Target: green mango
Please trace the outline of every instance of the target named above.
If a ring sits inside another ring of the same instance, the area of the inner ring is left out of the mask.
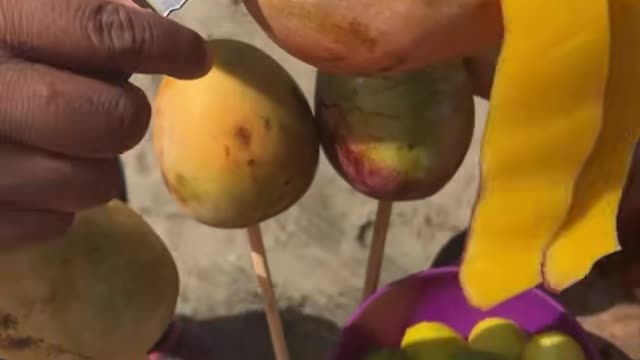
[[[379,349],[381,350],[376,350],[370,353],[366,356],[364,360],[407,360],[407,356],[402,350],[390,349]]]
[[[439,191],[455,174],[467,153],[472,139],[474,124],[474,107],[473,94],[469,76],[461,60],[432,65],[424,69],[399,74],[371,77],[362,77],[319,72],[317,77],[315,101],[316,115],[321,132],[322,146],[329,161],[341,176],[358,191],[379,200],[402,201],[423,199]]]
[[[452,360],[503,360],[503,358],[497,355],[481,351],[473,350],[464,350],[455,354]]]

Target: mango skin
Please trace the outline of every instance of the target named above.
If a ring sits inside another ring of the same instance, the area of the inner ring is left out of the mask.
[[[500,0],[412,0],[390,1],[352,0],[244,0],[244,5],[255,20],[273,41],[290,54],[324,72],[348,74],[369,75],[384,73],[395,73],[418,69],[430,64],[448,59],[468,57],[489,48],[500,46],[503,33]]]
[[[201,79],[186,81],[165,77],[155,99],[153,122],[153,138],[154,146],[167,187],[180,204],[199,222],[219,228],[237,228],[246,227],[268,219],[286,210],[304,195],[313,181],[319,161],[319,135],[310,106],[295,81],[279,63],[263,51],[247,43],[225,39],[209,41],[215,58],[212,70]]]
[[[0,358],[15,360],[106,360],[111,359],[134,360],[144,359],[146,353],[161,336],[174,316],[178,296],[179,282],[177,269],[169,250],[151,227],[134,211],[118,200],[105,205],[76,214],[75,222],[65,237],[44,243],[0,249]]]
[[[453,177],[467,154],[474,130],[474,104],[470,79],[462,63],[457,61],[437,64],[423,70],[394,75],[371,77],[357,77],[319,72],[317,78],[316,101],[316,117],[321,127],[322,145],[327,158],[340,175],[356,190],[373,198],[386,201],[403,201],[423,199],[436,193]]]

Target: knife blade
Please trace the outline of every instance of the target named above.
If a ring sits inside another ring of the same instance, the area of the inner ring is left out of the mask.
[[[143,6],[149,8],[153,10],[164,17],[168,17],[173,12],[181,9],[189,0],[139,0],[138,3]]]

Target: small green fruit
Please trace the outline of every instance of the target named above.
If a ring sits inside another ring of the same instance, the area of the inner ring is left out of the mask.
[[[471,350],[468,350],[459,352],[454,356],[452,360],[502,360],[501,358],[494,354],[479,351]]]
[[[377,350],[368,354],[365,360],[407,360],[406,354],[400,350],[388,349],[380,349],[382,350]]]
[[[586,360],[586,355],[580,345],[573,339],[569,336],[563,333],[555,331],[535,335],[530,342],[525,347],[522,360]]]
[[[409,328],[406,332],[401,345],[406,353],[409,360],[450,360],[458,352],[466,348],[466,344],[460,335],[454,330],[443,324],[435,322],[421,322]]]
[[[527,335],[517,324],[510,320],[498,317],[492,317],[480,321],[472,330],[469,336],[469,344],[471,349],[493,354],[499,355],[501,359],[508,360],[519,360],[527,341]]]

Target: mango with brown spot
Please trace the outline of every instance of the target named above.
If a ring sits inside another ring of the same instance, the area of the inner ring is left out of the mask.
[[[472,56],[487,49],[500,46],[503,33],[500,1],[496,0],[276,0],[243,0],[250,14],[275,43],[294,56],[325,72],[366,75],[419,69],[426,65],[448,59]]]
[[[472,138],[474,126],[474,106],[470,79],[461,61],[434,64],[425,69],[399,74],[371,77],[359,77],[319,72],[316,93],[316,115],[322,130],[322,145],[330,162],[342,177],[358,191],[379,200],[394,201],[418,200],[435,194],[453,177],[467,153]]]
[[[66,236],[48,242],[2,248],[0,252],[0,283],[2,287],[0,298],[0,358],[10,360],[41,360],[58,359],[81,360],[93,359],[100,360],[115,359],[132,360],[145,359],[146,353],[161,336],[173,318],[178,297],[179,281],[176,264],[164,243],[142,217],[118,200],[108,204],[79,213]]]
[[[153,143],[167,187],[180,204],[198,221],[218,228],[240,228],[261,222],[282,212],[294,204],[306,193],[314,178],[319,160],[319,137],[310,106],[294,79],[277,61],[255,46],[240,41],[220,39],[209,41],[215,58],[212,70],[201,79],[186,81],[165,77],[155,100],[153,123]]]

